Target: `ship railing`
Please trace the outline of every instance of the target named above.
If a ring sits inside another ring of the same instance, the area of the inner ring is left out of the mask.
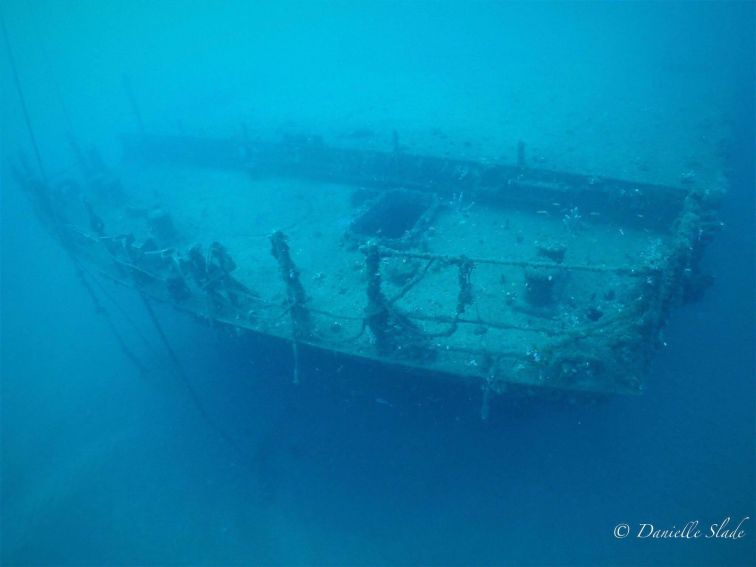
[[[391,357],[392,345],[414,341],[418,343],[441,339],[444,350],[489,358],[526,358],[526,352],[473,348],[442,340],[453,335],[461,325],[528,333],[562,341],[578,340],[600,333],[604,329],[635,318],[631,313],[610,317],[572,329],[485,319],[466,315],[466,311],[475,301],[471,273],[475,263],[527,268],[554,268],[637,277],[657,274],[660,270],[649,267],[622,267],[595,265],[566,264],[444,255],[396,250],[375,244],[368,244],[361,249],[365,255],[368,279],[366,289],[366,307],[363,313],[345,314],[312,305],[299,279],[299,272],[289,253],[285,234],[278,232],[271,236],[272,252],[278,261],[287,299],[283,304],[265,299],[242,287],[236,291],[245,300],[233,302],[227,297],[196,286],[197,293],[207,295],[205,299],[196,295],[184,302],[183,306],[211,320],[217,318],[251,330],[263,330],[290,338],[293,344],[303,342],[317,344],[344,345],[358,342],[368,329],[372,336],[368,342],[376,347],[379,355]],[[111,244],[114,237],[95,235],[72,225],[66,225],[68,229],[76,234],[82,244],[100,243],[118,273],[129,275],[122,282],[140,286],[155,297],[176,302],[166,291],[176,274],[178,251],[171,249],[162,251],[166,257],[164,268],[142,265],[133,259],[118,253]],[[399,300],[428,273],[434,263],[457,267],[459,273],[456,310],[453,316],[404,311],[398,307]],[[424,260],[427,264],[400,291],[389,298],[383,293],[381,281],[381,258],[398,257]],[[314,325],[315,318],[333,322],[342,321],[342,330],[350,327],[355,330],[348,335],[323,332],[329,325]],[[425,324],[444,325],[446,329],[436,332],[421,328]],[[280,329],[288,317],[292,329],[288,332]]]

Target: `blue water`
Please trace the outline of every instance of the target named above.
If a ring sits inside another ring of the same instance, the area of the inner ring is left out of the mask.
[[[589,404],[578,401],[498,400],[487,422],[479,420],[480,401],[425,387],[407,388],[406,378],[364,369],[344,369],[330,359],[304,355],[300,385],[293,385],[290,349],[233,339],[161,309],[159,314],[207,414],[204,419],[175,375],[139,300],[126,290],[110,289],[102,304],[152,371],[141,376],[124,356],[53,237],[38,224],[26,197],[10,181],[7,165],[19,149],[30,150],[5,51],[0,59],[3,97],[2,168],[2,425],[1,561],[9,565],[197,564],[670,565],[746,565],[756,563],[755,428],[754,99],[754,5],[750,3],[527,4],[431,2],[190,3],[9,1],[2,8],[42,155],[51,171],[71,162],[65,133],[101,148],[109,162],[117,162],[119,133],[137,128],[121,85],[127,75],[148,129],[209,131],[219,124],[295,125],[309,131],[342,132],[361,128],[412,133],[436,128],[472,145],[451,147],[448,153],[471,152],[482,158],[511,151],[522,138],[546,167],[675,183],[692,168],[702,183],[724,168],[729,189],[721,213],[726,226],[706,252],[705,267],[717,276],[715,285],[700,302],[680,308],[671,318],[642,395]],[[663,529],[697,520],[705,528],[728,517],[747,520],[743,539],[657,540],[613,537],[615,525],[649,523]],[[379,388],[359,386],[370,371]]]

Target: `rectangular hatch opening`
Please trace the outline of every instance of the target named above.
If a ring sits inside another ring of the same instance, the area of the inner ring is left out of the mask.
[[[425,194],[401,189],[397,189],[382,194],[376,199],[359,215],[355,218],[350,227],[351,231],[359,235],[394,240],[405,238],[418,230],[424,217],[428,211],[432,201],[431,197]]]

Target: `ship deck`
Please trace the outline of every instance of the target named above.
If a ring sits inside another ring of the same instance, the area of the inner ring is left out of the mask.
[[[59,198],[76,250],[99,272],[140,289],[147,295],[222,324],[352,356],[438,372],[442,375],[480,383],[485,390],[497,393],[515,387],[609,393],[639,392],[649,357],[674,296],[682,295],[686,270],[693,270],[692,235],[706,226],[699,190],[653,186],[512,167],[479,166],[440,159],[333,150],[310,140],[258,145],[156,137],[128,142],[124,163],[83,190],[88,208],[78,199]],[[393,163],[393,173],[385,173],[387,163]]]

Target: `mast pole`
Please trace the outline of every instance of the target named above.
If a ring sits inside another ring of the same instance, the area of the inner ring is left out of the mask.
[[[45,185],[47,185],[48,179],[39,148],[28,110],[23,90],[20,81],[14,54],[6,27],[4,14],[0,11],[0,25],[2,29],[5,44],[9,59],[11,69],[16,90],[20,100],[22,112],[28,133],[31,141],[41,177]]]

